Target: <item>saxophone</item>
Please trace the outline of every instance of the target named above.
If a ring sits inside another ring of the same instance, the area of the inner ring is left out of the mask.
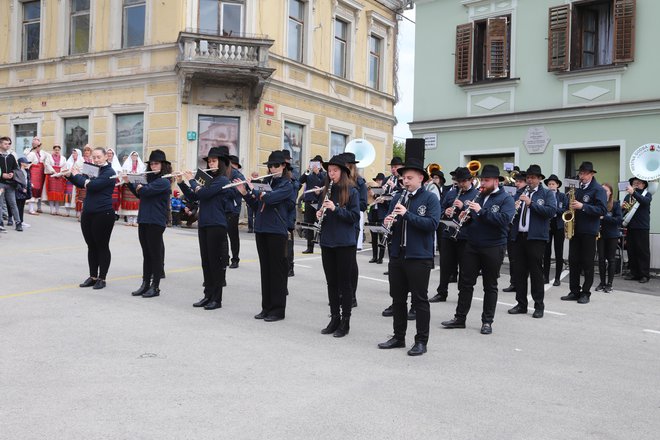
[[[575,187],[570,187],[568,195],[568,209],[562,213],[562,219],[564,222],[564,227],[565,235],[566,239],[571,240],[574,235],[575,229],[575,210],[571,206],[572,202],[575,201]]]

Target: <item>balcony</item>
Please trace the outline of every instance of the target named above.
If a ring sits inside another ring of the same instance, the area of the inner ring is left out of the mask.
[[[182,80],[182,102],[188,104],[194,82],[202,83],[227,84],[247,88],[249,92],[249,108],[256,108],[260,100],[266,82],[275,70],[268,67],[269,50],[275,41],[262,37],[240,36],[225,36],[209,35],[191,32],[180,32],[178,39],[179,53],[177,61],[176,70]]]

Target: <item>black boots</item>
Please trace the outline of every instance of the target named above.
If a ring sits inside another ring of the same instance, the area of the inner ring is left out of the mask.
[[[343,316],[341,319],[339,326],[335,332],[333,333],[333,337],[338,338],[343,337],[349,333],[350,325],[349,327],[350,321],[350,316]]]
[[[331,319],[327,327],[322,330],[321,331],[322,334],[331,334],[335,332],[338,328],[340,324],[340,315],[331,315]]]
[[[149,298],[159,296],[160,292],[159,286],[160,280],[159,278],[154,278],[150,286],[147,291],[142,294],[143,299],[144,298]]]
[[[142,296],[148,290],[149,290],[150,285],[150,281],[147,277],[145,280],[144,278],[141,285],[137,290],[132,292],[131,295],[134,296]]]

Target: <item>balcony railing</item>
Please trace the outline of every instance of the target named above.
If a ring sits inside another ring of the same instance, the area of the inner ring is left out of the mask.
[[[180,48],[179,61],[188,62],[216,63],[220,64],[261,67],[267,67],[268,52],[274,41],[261,37],[254,38],[243,36],[239,37],[231,36],[217,36],[185,32],[179,35],[178,43]]]

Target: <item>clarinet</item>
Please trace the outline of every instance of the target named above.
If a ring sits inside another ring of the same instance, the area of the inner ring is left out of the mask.
[[[381,240],[379,243],[379,247],[385,247],[389,241],[392,233],[392,228],[394,224],[397,220],[398,215],[389,225],[383,225],[385,232],[381,236]],[[397,202],[397,204],[405,204],[407,200],[409,193],[408,191],[404,189],[401,196]]]
[[[463,210],[462,216],[457,224],[457,227],[451,237],[453,240],[457,240],[458,235],[461,229],[467,220],[469,215],[471,212],[471,208],[468,206],[464,212]],[[472,202],[476,202],[476,201],[481,195],[481,190],[478,190],[478,192],[476,196],[470,201]]]
[[[324,218],[326,214],[326,207],[321,207],[321,214],[320,218],[316,221],[315,225],[315,231],[314,240],[317,244],[319,242],[322,225]],[[331,179],[324,200],[324,202],[331,199],[331,195],[333,183]]]
[[[454,204],[460,197],[463,193],[463,189],[459,187],[455,187],[458,188],[458,192],[456,197],[453,202],[451,208],[451,214],[448,218],[452,219],[455,213],[456,207]]]
[[[511,220],[511,224],[513,224],[515,218],[518,214],[522,205],[522,201],[516,208],[513,216]],[[524,190],[521,196],[528,196],[530,192],[531,189],[529,185],[527,185]],[[518,199],[516,202],[520,202],[520,195]]]

